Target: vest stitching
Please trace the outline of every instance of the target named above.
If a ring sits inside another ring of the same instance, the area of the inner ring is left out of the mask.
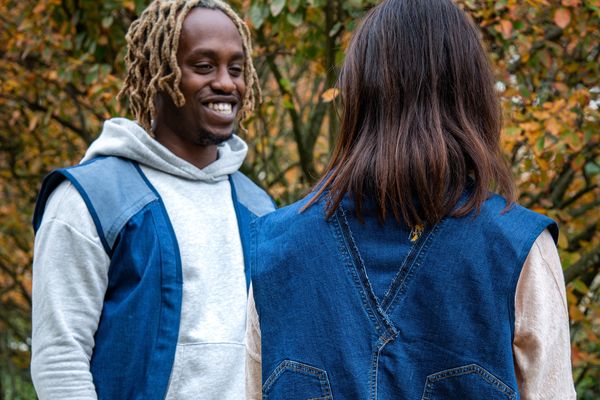
[[[174,261],[175,271],[175,280],[179,285],[180,291],[178,308],[181,312],[182,293],[182,289],[181,285],[183,284],[182,267],[181,255],[176,235],[164,203],[161,196],[145,175],[138,163],[132,162],[139,175],[151,191],[155,194],[158,207],[159,218],[162,218],[162,222],[167,228],[170,233],[169,238],[169,244],[173,246],[173,251],[176,256]],[[157,333],[152,349],[156,348],[158,342],[161,337],[160,333],[163,329],[163,315],[165,299],[164,280],[163,273],[165,266],[163,251],[163,239],[159,240],[160,270],[161,298],[159,309],[159,317],[157,327]],[[178,339],[178,334],[175,339],[174,348],[172,355],[171,364],[169,371],[169,377],[162,397],[165,397],[169,389],[175,358]],[[160,237],[157,230],[157,215],[151,211],[150,215],[152,219],[156,237]],[[148,368],[147,377],[153,376],[151,369]],[[180,320],[178,317],[177,322],[177,331],[179,334],[179,326]],[[147,389],[150,386],[146,385]],[[155,203],[151,202],[149,205]]]
[[[384,340],[380,339],[381,344],[377,349],[377,350],[373,355],[373,363],[371,367],[373,378],[371,389],[371,396],[373,400],[377,400],[378,384],[378,370],[379,358],[384,347],[396,337],[390,337]]]
[[[155,194],[151,191],[145,195],[123,211],[114,221],[112,225],[106,229],[105,236],[111,247],[111,253],[114,249],[113,248],[115,244],[116,239],[119,233],[133,215],[140,211],[147,205],[151,203],[156,200]],[[133,213],[132,210],[136,210]]]
[[[377,386],[378,364],[378,358],[379,352],[376,348],[372,355],[371,364],[369,375],[370,385],[369,384],[370,390],[371,400],[376,400],[377,392]]]
[[[445,220],[443,220],[431,229],[420,237],[412,248],[405,260],[405,264],[398,272],[392,283],[388,292],[384,298],[382,306],[388,315],[392,312],[399,294],[406,294],[407,283],[414,274],[414,271],[419,268],[431,245],[432,241],[431,239],[435,236]],[[390,299],[389,295],[393,295]]]
[[[158,313],[158,317],[157,332],[161,332],[162,324],[163,305],[164,301],[163,298],[164,294],[164,290],[161,290],[161,299],[159,308]],[[155,216],[153,212],[150,212],[150,217],[152,221],[152,226],[156,237],[159,237],[156,225],[157,224]],[[160,264],[159,265],[163,266],[163,259],[164,259],[162,246],[159,244],[158,248]],[[156,348],[160,335],[161,334],[157,334],[152,345],[152,349]],[[168,380],[167,386],[165,389],[165,396],[169,388],[169,384],[171,383],[172,373],[171,373]],[[160,268],[160,281],[162,285],[164,283],[163,278],[163,268]],[[148,385],[144,385],[146,389],[154,386],[152,385]],[[149,377],[151,374],[147,373],[145,377]],[[150,372],[150,368],[148,368],[148,372]],[[162,243],[162,240],[159,242]]]
[[[273,371],[263,386],[263,399],[267,400],[269,396],[269,392],[277,380],[286,370],[308,376],[318,378],[321,387],[322,396],[307,400],[327,400],[332,399],[330,383],[326,371],[300,362],[289,360],[283,360]]]
[[[348,224],[343,207],[341,205],[336,212],[336,219],[338,223],[339,233],[341,236],[341,241],[345,244],[346,250],[346,259],[349,266],[355,277],[355,283],[359,285],[359,291],[364,295],[364,300],[373,314],[375,324],[382,325],[386,332],[382,332],[378,329],[381,341],[389,338],[393,338],[397,335],[397,331],[395,327],[381,307],[373,291],[365,269]]]
[[[374,312],[365,292],[364,288],[360,281],[360,279],[349,254],[348,253],[347,244],[341,229],[341,224],[338,213],[337,211],[331,221],[335,222],[331,225],[334,231],[334,235],[338,244],[338,252],[342,255],[346,269],[349,271],[354,285],[358,290],[362,305],[369,319],[372,323],[378,335],[380,336],[384,333],[381,330],[380,323],[375,312]]]
[[[493,386],[512,400],[516,399],[516,395],[515,391],[490,372],[477,364],[471,364],[463,366],[449,369],[432,374],[427,377],[424,392],[421,400],[429,400],[434,388],[434,383],[447,378],[450,378],[462,375],[474,374],[478,375],[488,383]]]

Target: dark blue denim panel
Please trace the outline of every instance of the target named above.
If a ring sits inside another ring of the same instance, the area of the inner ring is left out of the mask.
[[[361,255],[358,250],[356,243],[350,231],[343,207],[339,207],[331,221],[331,225],[332,231],[338,243],[338,250],[340,255],[344,258],[347,271],[351,276],[356,291],[360,294],[364,309],[376,330],[381,340],[388,340],[396,335],[396,330],[392,323],[388,318],[386,314],[381,308],[370,283]]]
[[[91,370],[99,399],[120,399],[131,398],[160,399],[164,397],[174,357],[179,325],[178,321],[181,305],[181,268],[175,239],[159,201],[155,201],[142,210],[126,224],[116,242],[109,272],[109,281],[103,309],[95,339],[95,347],[91,362]]]
[[[330,366],[337,365],[335,377],[328,375],[332,388],[345,388],[342,395],[333,390],[333,396],[341,398],[362,398],[362,393],[368,392],[369,381],[356,377],[369,376],[371,363],[361,361],[371,359],[374,345],[380,337],[364,307],[363,301],[348,270],[348,260],[339,253],[337,241],[323,213],[312,207],[296,224],[269,224],[270,214],[258,220],[255,226],[257,234],[252,259],[252,275],[254,295],[260,322],[262,342],[262,369],[263,383],[284,359],[296,360],[329,371]],[[301,205],[278,209],[279,216],[294,219],[298,216]],[[291,247],[298,249],[297,253],[289,254],[287,249]],[[296,303],[302,307],[292,307]]]
[[[320,369],[300,362],[289,360],[284,360],[275,369],[266,380],[263,389],[263,399],[267,400],[271,398],[276,399],[292,399],[331,400],[333,399],[327,373]]]
[[[373,204],[367,202],[362,209],[364,220],[360,221],[356,214],[355,208],[352,201],[346,197],[342,203],[347,221],[361,256],[374,293],[380,303],[388,291],[393,280],[400,269],[402,261],[408,254],[412,244],[409,239],[410,229],[404,225],[397,222],[392,218],[388,219],[385,223],[380,222]]]

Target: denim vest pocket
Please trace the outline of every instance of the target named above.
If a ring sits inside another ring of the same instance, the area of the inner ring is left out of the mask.
[[[289,360],[284,360],[273,371],[263,385],[263,400],[274,400],[278,399],[295,400],[332,400],[333,398],[328,377],[326,371],[303,363]]]
[[[441,400],[457,398],[465,400],[477,400],[481,399],[498,400],[516,400],[516,392],[495,376],[477,364],[471,364],[442,371],[428,376],[426,382],[424,392],[421,400]]]

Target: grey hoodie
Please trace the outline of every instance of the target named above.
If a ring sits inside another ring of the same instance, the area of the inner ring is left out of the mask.
[[[152,138],[137,123],[121,118],[106,121],[102,134],[88,149],[84,160],[104,155],[120,156],[137,161],[146,176],[162,197],[179,243],[183,272],[183,302],[178,344],[166,399],[244,399],[244,347],[246,292],[243,257],[228,175],[238,170],[247,152],[247,145],[236,136],[219,146],[217,160],[202,170],[178,157]],[[109,260],[103,249],[91,217],[82,199],[69,182],[63,182],[50,197],[35,242],[34,256],[32,338],[32,378],[40,399],[96,399],[89,365],[94,343],[94,336],[100,316],[107,284]]]

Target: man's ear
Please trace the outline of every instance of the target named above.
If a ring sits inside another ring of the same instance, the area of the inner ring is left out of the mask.
[[[156,93],[154,100],[154,104],[155,108],[157,111],[161,110],[164,105],[164,93],[161,91],[160,91]]]
[[[164,92],[159,92],[155,95],[154,100],[155,114],[151,122],[151,136],[153,136],[157,126],[158,119],[163,118],[165,110],[164,111],[165,103]]]

